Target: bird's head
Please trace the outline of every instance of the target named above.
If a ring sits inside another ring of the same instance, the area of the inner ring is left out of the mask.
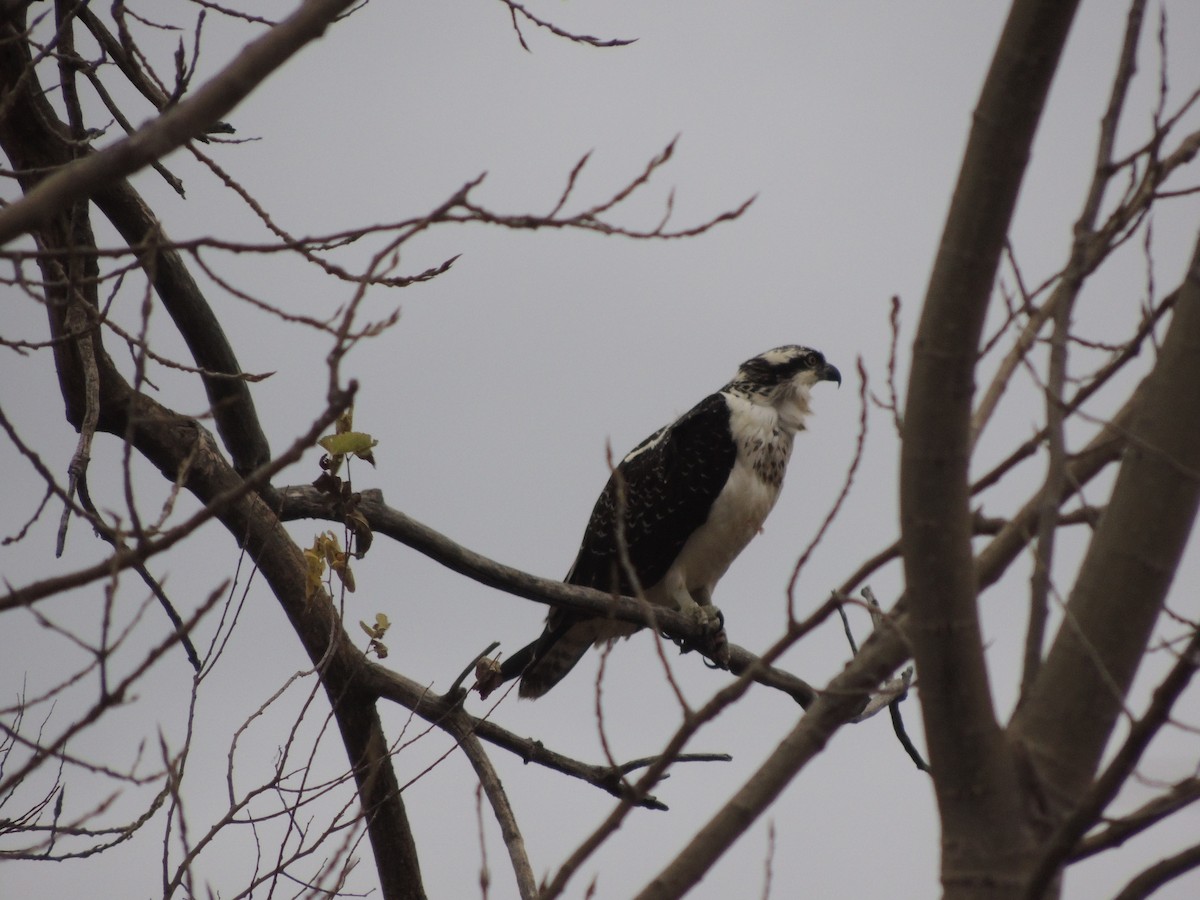
[[[748,360],[740,366],[728,389],[742,394],[757,403],[774,406],[779,412],[782,424],[792,430],[802,430],[805,415],[810,411],[808,402],[810,389],[820,381],[832,381],[841,384],[841,374],[836,367],[828,363],[819,351],[801,345],[786,345],[769,350]]]

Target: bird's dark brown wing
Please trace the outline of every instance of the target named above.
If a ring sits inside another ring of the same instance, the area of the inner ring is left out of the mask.
[[[723,394],[712,394],[672,424],[650,436],[627,455],[614,472],[595,504],[575,562],[564,581],[629,596],[634,590],[620,561],[617,513],[623,510],[624,540],[630,562],[643,589],[653,588],[665,575],[692,533],[705,522],[728,477],[738,453],[729,428],[729,409]],[[501,663],[501,680],[522,675],[520,694],[527,697],[541,696],[563,678],[605,630],[597,627],[597,620],[561,609],[552,609],[541,637]]]
[[[662,579],[692,533],[706,521],[709,511],[724,486],[737,455],[729,425],[729,408],[722,394],[712,394],[671,425],[657,432],[628,454],[613,473],[595,505],[575,561],[565,581],[630,596],[633,588],[619,563],[617,517],[623,506],[624,539],[629,559],[643,589],[650,589]]]

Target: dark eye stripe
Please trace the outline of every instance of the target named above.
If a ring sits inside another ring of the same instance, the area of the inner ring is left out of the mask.
[[[780,346],[747,360],[739,369],[737,380],[749,390],[769,390],[789,380],[802,371],[820,371],[825,365],[824,356],[818,351],[805,346],[792,344]]]

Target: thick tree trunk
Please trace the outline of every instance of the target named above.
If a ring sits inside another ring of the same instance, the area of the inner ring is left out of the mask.
[[[942,823],[942,877],[947,898],[1016,897],[1036,848],[1017,763],[993,710],[978,619],[968,473],[974,379],[980,336],[1000,257],[1040,116],[1077,4],[1058,0],[1015,0],[978,102],[970,137],[925,300],[915,345],[907,398],[901,464],[901,536],[910,612],[909,634],[921,688],[927,740]]]

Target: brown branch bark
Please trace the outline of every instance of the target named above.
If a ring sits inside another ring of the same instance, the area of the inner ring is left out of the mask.
[[[1142,900],[1156,891],[1166,883],[1188,872],[1200,867],[1200,844],[1195,844],[1190,847],[1149,867],[1133,879],[1115,896],[1112,900]]]
[[[366,518],[373,532],[385,535],[418,551],[450,569],[478,582],[505,592],[546,604],[568,608],[591,615],[615,618],[659,630],[702,652],[706,644],[706,632],[692,619],[676,611],[659,607],[653,608],[633,598],[612,596],[603,592],[536,576],[494,561],[470,550],[386,504],[381,491],[369,490],[361,493],[356,509]],[[816,690],[797,676],[775,667],[762,664],[758,656],[737,645],[729,644],[729,670],[736,676],[754,667],[753,680],[786,693],[807,709],[816,696]],[[284,521],[300,518],[318,518],[340,521],[327,496],[309,485],[282,487],[278,491],[280,515]]]
[[[714,815],[682,852],[643,890],[641,898],[679,897],[690,890],[771,803],[786,786],[824,746],[839,727],[856,719],[866,696],[910,657],[905,638],[909,621],[906,598],[902,597],[888,616],[892,626],[878,629],[842,673],[820,693],[801,721],[759,771]],[[1137,401],[1136,393],[1112,425],[1068,461],[1062,503],[1079,491],[1120,455],[1123,446],[1122,423],[1128,420]],[[1036,497],[1001,530],[974,562],[979,585],[994,584],[1031,539],[1039,507]],[[562,888],[560,877],[551,886],[551,895]],[[854,585],[847,581],[846,592]]]
[[[45,223],[72,202],[90,197],[105,184],[132,174],[207,131],[229,113],[267,77],[311,41],[318,39],[332,23],[354,0],[306,0],[296,12],[250,43],[218,74],[136,132],[100,151],[61,169],[20,200],[0,212],[0,246]]]
[[[313,662],[319,666],[355,779],[385,898],[424,898],[424,893],[414,841],[373,696],[361,683],[364,659],[345,634],[328,595],[309,596],[305,558],[273,511],[220,453],[210,435],[193,419],[177,414],[132,389],[114,366],[95,329],[90,334],[99,386],[97,428],[126,441],[174,483],[177,479],[207,507],[199,516],[215,515],[249,554],[280,603]],[[49,289],[51,332],[56,337],[55,358],[69,421],[79,424],[86,408],[79,350],[67,327],[67,310],[81,305],[97,311],[95,245],[82,198],[104,187],[104,180],[117,177],[135,155],[116,153],[117,162],[88,167],[87,163],[109,155],[106,150],[35,185],[41,171],[64,163],[61,124],[47,111],[29,67],[30,61],[12,21],[4,23],[5,42],[0,47],[0,80],[9,103],[26,105],[32,116],[6,115],[0,123],[0,137],[29,194],[0,215],[1,219],[23,204],[36,227],[39,245],[56,253],[38,259]],[[100,575],[115,574],[114,562],[128,565],[190,532],[186,526],[100,565]],[[175,117],[183,103],[146,129],[161,139],[187,139],[161,123],[184,129],[192,119]],[[254,68],[244,62],[230,70],[248,77]],[[310,29],[312,12],[330,4],[308,3]],[[255,474],[264,480],[274,468],[266,465]],[[7,600],[22,602],[21,592],[13,592]]]
[[[1199,239],[1156,365],[1141,389],[1142,397],[1128,430],[1127,447],[1112,495],[1097,528],[1065,610],[1065,620],[1028,698],[1014,719],[1013,731],[1025,746],[1059,817],[1077,802],[1091,784],[1104,748],[1124,707],[1125,696],[1144,654],[1194,521],[1200,497],[1200,394],[1179,386],[1200,384],[1200,243]]]
[[[1026,895],[1033,900],[1037,900],[1064,860],[1125,784],[1153,739],[1167,721],[1175,704],[1192,679],[1200,663],[1200,632],[1196,632],[1166,678],[1155,692],[1152,702],[1145,715],[1131,726],[1129,734],[1105,770],[1072,813],[1061,823],[1052,838],[1046,843],[1042,857],[1030,880]]]
[[[1012,349],[998,368],[972,419],[972,439],[975,443],[994,412],[1014,373],[1033,347],[1037,337],[1048,320],[1069,314],[1078,292],[1084,278],[1111,249],[1111,240],[1116,230],[1110,228],[1107,235],[1096,235],[1095,225],[1106,190],[1116,171],[1111,161],[1117,129],[1136,67],[1136,53],[1143,21],[1146,0],[1134,0],[1128,14],[1124,40],[1106,112],[1102,119],[1092,180],[1075,228],[1071,256],[1052,294],[1040,308],[1034,310]],[[1152,201],[1152,194],[1144,199]]]
[[[984,84],[925,300],[913,354],[901,458],[901,539],[911,616],[908,632],[918,669],[929,750],[943,827],[943,880],[947,897],[1011,895],[1015,874],[1035,849],[1025,816],[1017,770],[993,711],[976,605],[978,587],[972,550],[969,472],[974,374],[985,313],[1033,138],[1077,3],[1015,0]]]
[[[642,891],[643,898],[679,897],[693,886],[824,745],[838,728],[855,719],[863,697],[911,657],[904,638],[910,627],[907,598],[902,596],[888,616],[890,626],[877,629],[844,671],[822,691],[796,727],[764,765],[706,825],[691,843]],[[1011,520],[975,560],[975,576],[981,587],[995,583],[1032,537],[1039,506],[1035,497]],[[1124,442],[1118,430],[1106,430],[1068,462],[1063,501],[1083,488],[1119,455]],[[1131,416],[1138,397],[1137,393],[1114,422],[1115,427]]]
[[[364,672],[366,661],[346,634],[329,597],[322,592],[309,598],[306,577],[307,568],[303,555],[272,510],[256,493],[246,493],[218,516],[227,529],[246,550],[284,610],[310,658],[318,666],[354,774],[385,898],[424,898],[416,848],[372,692],[368,689]],[[199,425],[169,412],[141,395],[129,398],[129,422],[113,421],[120,436],[129,424],[133,446],[171,478],[196,450],[185,485],[204,504],[240,486],[242,479],[220,455],[210,438],[197,449],[179,435],[180,426],[190,422],[196,436],[204,435]],[[110,379],[107,389],[120,390]]]
[[[188,346],[197,366],[217,375],[202,375],[217,427],[238,471],[244,474],[270,460],[270,449],[253,404],[248,385],[237,376],[241,371],[235,353],[205,297],[186,268],[178,251],[161,247],[167,240],[154,216],[127,180],[115,179],[97,186],[92,198],[137,254],[157,293]],[[72,129],[60,120],[38,84],[28,42],[19,39],[20,26],[15,23],[5,23],[0,48],[0,80],[10,112],[0,118],[0,141],[27,196],[45,181],[47,171],[70,166],[81,148],[71,138]],[[89,229],[71,241],[75,248],[91,248],[94,243]],[[80,266],[85,259],[93,277],[97,271],[95,259],[80,254],[71,264]],[[76,279],[74,283],[87,286],[90,306],[96,308],[92,280]],[[68,408],[68,420],[79,427],[85,410]],[[76,217],[86,216],[87,203],[78,203]],[[68,400],[77,395],[67,391]]]
[[[693,887],[726,851],[765,810],[806,764],[824,748],[836,730],[854,718],[871,692],[908,658],[908,647],[899,628],[887,626],[876,630],[842,672],[830,682],[796,725],[763,764],[695,836],[689,843],[637,896],[638,900],[663,900],[680,897]]]
[[[172,413],[145,396],[131,393],[106,356],[100,357],[104,414],[100,420],[100,428],[126,438],[172,482],[186,468],[184,487],[206,505],[206,512],[215,514],[254,561],[283,608],[313,662],[321,667],[322,683],[329,698],[354,772],[385,898],[419,898],[424,896],[414,843],[376,709],[374,693],[367,688],[366,661],[343,630],[327,594],[308,598],[305,559],[275,514],[223,458],[211,436],[194,420]],[[99,564],[97,577],[113,574],[112,560]],[[191,532],[185,526],[175,536]]]
[[[1069,458],[1060,494],[1057,500],[1060,507],[1106,467],[1120,458],[1125,446],[1125,431],[1137,408],[1141,395],[1139,388],[1106,426],[1081,450]],[[1006,524],[977,556],[976,566],[980,592],[995,583],[1030,542],[1035,532],[1041,504],[1041,496],[1033,496]]]
[[[493,811],[508,853],[521,900],[537,900],[537,885],[515,815],[499,777],[477,737],[470,731],[464,730],[454,735],[460,747],[470,762]]]
[[[1127,840],[1141,833],[1166,818],[1200,800],[1200,778],[1189,778],[1175,784],[1166,794],[1153,799],[1132,812],[1117,819],[1110,820],[1104,829],[1090,835],[1076,844],[1070,855],[1070,861],[1074,862],[1123,845]]]
[[[233,348],[207,299],[191,275],[178,251],[162,246],[171,242],[138,192],[126,180],[114,180],[94,191],[93,200],[137,255],[160,300],[184,340],[197,366],[205,370],[201,375],[217,429],[237,471],[246,474],[271,459],[270,448],[256,411],[248,383],[240,377],[242,371]]]
[[[651,795],[632,797],[622,776],[626,768],[585,763],[557,752],[534,739],[519,736],[487,719],[471,715],[463,707],[462,697],[434,693],[425,686],[377,664],[371,664],[365,676],[371,692],[377,696],[412,710],[417,716],[457,737],[468,733],[517,756],[523,760],[584,781],[620,799],[628,799],[634,804],[648,809],[665,810],[666,806]]]

